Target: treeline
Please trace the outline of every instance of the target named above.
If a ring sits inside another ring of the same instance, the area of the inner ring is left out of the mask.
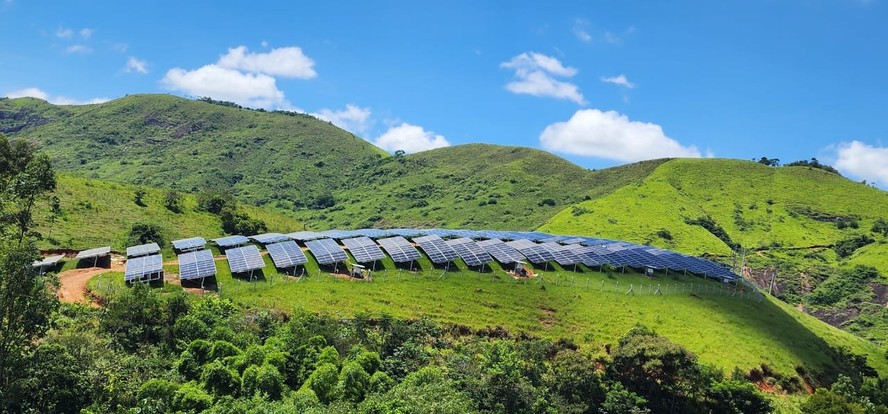
[[[813,157],[809,160],[801,160],[783,164],[783,166],[791,167],[792,166],[798,166],[819,169],[841,176],[840,172],[833,167],[829,165],[821,163],[818,159]],[[764,165],[776,167],[781,165],[779,158],[770,158],[762,156],[761,158],[752,160]]]
[[[497,412],[520,413],[768,412],[772,410],[765,396],[739,373],[727,376],[718,370],[698,363],[694,354],[641,325],[628,332],[608,354],[594,356],[578,350],[573,344],[521,336],[515,338],[500,330],[475,332],[459,327],[444,328],[427,320],[372,319],[361,315],[348,320],[297,311],[291,314],[240,308],[228,300],[177,293],[165,295],[140,284],[112,299],[104,309],[65,304],[54,317],[50,330],[26,359],[22,375],[5,390],[4,409],[10,412],[122,412],[155,413],[180,411],[226,413],[266,412],[447,413]]]

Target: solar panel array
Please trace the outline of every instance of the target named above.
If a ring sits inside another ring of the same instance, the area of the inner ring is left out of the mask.
[[[367,263],[382,259],[386,256],[374,241],[367,237],[363,237],[349,238],[341,240],[349,250],[357,262],[362,263]]]
[[[232,273],[242,273],[261,269],[265,267],[265,263],[258,248],[254,244],[242,247],[226,250],[225,254]]]
[[[467,265],[472,266],[479,266],[494,261],[489,254],[473,240],[467,237],[466,237],[446,241],[447,244],[454,249]]]
[[[126,249],[127,257],[132,257],[143,256],[152,254],[160,252],[160,246],[156,243],[153,242],[151,243],[129,247]]]
[[[306,241],[320,239],[328,237],[317,232],[307,231],[300,231],[298,232],[290,233],[286,235],[294,240],[299,241]]]
[[[436,264],[445,263],[455,260],[458,256],[455,250],[448,245],[442,238],[436,235],[426,235],[428,236],[418,237],[413,239],[423,250],[432,262]]]
[[[509,246],[500,240],[496,239],[490,239],[477,242],[477,244],[490,254],[501,264],[511,264],[516,262],[523,261],[526,259],[519,251]]]
[[[54,265],[63,258],[66,256],[62,254],[63,255],[57,255],[44,258],[42,260],[34,261],[33,263],[33,267],[49,267]]]
[[[263,233],[265,234],[254,235],[249,238],[263,245],[280,242],[288,240],[292,240],[288,236],[278,233]]]
[[[246,244],[250,241],[247,237],[240,235],[235,235],[214,239],[212,240],[220,247],[226,248],[238,246]]]
[[[536,264],[549,262],[555,259],[554,255],[541,245],[538,244],[530,240],[524,239],[517,239],[519,240],[510,241],[505,244],[517,250],[531,262]]]
[[[421,255],[411,243],[401,236],[396,236],[377,240],[380,246],[385,250],[395,263],[405,263],[420,259]]]
[[[180,280],[192,280],[215,276],[217,272],[212,252],[209,250],[196,250],[178,255],[179,269],[179,276]]]
[[[146,278],[161,277],[163,270],[162,257],[159,253],[154,255],[143,256],[127,259],[124,277],[126,282],[130,282]]]
[[[306,245],[314,256],[319,264],[326,265],[348,261],[346,253],[333,239],[326,238],[317,240],[307,241]]]
[[[258,242],[267,245],[280,244],[285,237],[307,244],[321,265],[347,261],[347,256],[333,239],[342,240],[358,261],[364,263],[384,257],[383,253],[371,239],[378,239],[379,246],[398,264],[420,259],[421,255],[406,238],[412,238],[425,252],[434,263],[445,263],[461,256],[467,264],[495,258],[499,263],[508,264],[525,260],[535,263],[555,261],[564,266],[581,263],[587,266],[598,266],[606,264],[619,267],[625,266],[685,271],[726,280],[734,280],[740,278],[725,266],[707,260],[653,247],[598,238],[555,235],[539,232],[451,229],[388,229],[330,230],[322,232],[302,231],[283,235],[275,232],[251,237]],[[203,238],[194,238],[173,241],[173,245],[179,252],[201,248],[207,243]],[[222,247],[231,247],[245,244],[250,241],[244,236],[231,236],[212,240]],[[77,259],[89,259],[110,254],[110,246],[78,252]],[[300,248],[286,245],[296,259],[283,259],[279,251],[282,247],[273,247],[284,264],[299,260]],[[470,247],[460,246],[472,240],[478,252],[488,255],[473,258]],[[150,254],[154,251],[146,246],[142,252],[131,251],[134,247],[127,250],[128,255]],[[269,250],[274,261],[276,255]],[[455,239],[445,243],[444,239]]]
[[[82,251],[78,253],[75,257],[75,259],[87,259],[105,256],[110,254],[110,246],[104,246],[106,247],[101,247]]]
[[[177,240],[171,242],[174,248],[179,251],[187,251],[197,249],[202,249],[206,244],[206,240],[200,237],[194,237],[185,239]]]
[[[298,245],[292,240],[285,241],[266,245],[265,248],[269,253],[276,267],[281,269],[288,268],[304,264],[308,261],[304,253]]]

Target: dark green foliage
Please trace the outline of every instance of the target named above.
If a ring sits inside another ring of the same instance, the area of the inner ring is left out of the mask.
[[[181,194],[175,191],[168,191],[164,197],[164,207],[171,211],[175,213],[181,213],[183,210],[183,198]]]
[[[18,407],[24,411],[66,413],[78,413],[89,401],[89,380],[80,363],[62,346],[55,344],[39,346],[30,357],[23,389],[27,402],[23,407]]]
[[[880,217],[875,222],[871,229],[873,233],[888,237],[888,223],[885,219]]]
[[[144,197],[146,196],[146,192],[142,189],[137,189],[134,194],[134,200],[135,204],[142,207],[146,207],[146,205],[144,201]]]
[[[836,169],[828,165],[820,163],[816,158],[811,158],[811,161],[804,160],[796,161],[789,163],[783,165],[787,167],[792,167],[796,166],[813,168],[822,170],[838,175],[842,175]]]
[[[573,350],[563,350],[556,355],[551,366],[551,373],[548,380],[551,391],[560,398],[562,404],[577,412],[590,412],[605,400],[605,388],[602,382],[602,374],[596,369],[594,361],[589,357]]]
[[[227,341],[222,340],[218,340],[212,343],[212,347],[210,351],[210,359],[213,360],[221,359],[232,356],[239,356],[242,352],[238,347],[231,343]]]
[[[132,351],[139,349],[141,345],[158,342],[163,336],[163,327],[162,323],[163,305],[160,295],[152,290],[146,284],[136,283],[133,288],[114,298],[107,306],[107,317],[102,319],[102,326],[105,331],[111,334],[116,343],[125,349]]]
[[[600,408],[601,414],[644,414],[651,412],[646,406],[647,401],[635,393],[628,390],[619,382],[613,382],[607,390],[605,399]]]
[[[176,321],[173,327],[173,338],[177,344],[181,344],[182,348],[196,339],[208,337],[210,332],[209,328],[205,322],[192,315],[186,315]]]
[[[858,404],[851,402],[846,398],[840,395],[825,389],[820,388],[801,405],[802,414],[862,414],[866,413],[863,407]]]
[[[136,245],[145,244],[153,242],[157,243],[161,247],[165,246],[165,237],[163,236],[163,232],[160,226],[154,223],[134,223],[127,237],[127,242],[129,246]]]
[[[357,403],[363,399],[368,387],[370,380],[370,376],[358,362],[350,362],[345,364],[339,374],[339,394],[343,400]]]
[[[664,240],[669,241],[673,240],[673,237],[671,233],[668,229],[661,229],[656,232],[657,236]]]
[[[733,250],[739,249],[741,246],[737,243],[733,242],[728,233],[709,216],[703,216],[697,219],[692,219],[686,218],[684,223],[691,225],[697,225],[702,227],[721,240]]]
[[[226,209],[236,209],[236,201],[230,193],[223,191],[210,189],[206,189],[197,194],[198,209],[215,214],[221,214],[222,211]]]
[[[229,234],[253,235],[267,232],[267,226],[263,221],[249,217],[247,213],[226,208],[221,212],[222,230]]]
[[[847,258],[854,254],[855,251],[860,248],[874,242],[874,239],[866,235],[856,235],[836,242],[833,248],[839,258]]]
[[[547,198],[543,199],[538,202],[538,206],[554,206],[557,204],[555,200],[551,198]]]
[[[777,158],[772,158],[762,157],[756,161],[758,162],[758,163],[769,166],[773,166],[774,167],[779,166],[780,162],[781,161]]]
[[[387,374],[383,371],[376,371],[370,378],[368,386],[368,393],[383,393],[387,392],[396,385],[396,382]]]
[[[382,362],[378,354],[374,352],[364,351],[359,354],[354,360],[369,374],[371,375],[378,371],[378,370],[382,368]]]
[[[334,364],[326,363],[318,366],[305,383],[307,387],[313,391],[317,397],[322,403],[327,404],[338,398],[338,376],[339,370]]]
[[[377,414],[392,413],[415,414],[433,413],[446,414],[457,414],[478,412],[477,408],[465,394],[457,390],[441,371],[435,368],[425,368],[406,377],[403,382],[399,384],[385,394],[373,394],[358,406],[358,412],[365,414]]]
[[[808,297],[808,302],[813,305],[824,306],[845,306],[852,303],[858,303],[867,300],[872,297],[873,293],[868,283],[879,280],[879,275],[875,268],[863,266],[857,266],[853,268],[841,270],[838,274],[832,276],[815,288]]]
[[[245,396],[251,396],[255,394],[261,395],[265,398],[272,400],[280,400],[285,389],[284,379],[280,372],[274,366],[267,364],[259,366],[251,366],[246,369],[243,374],[242,393]]]
[[[707,391],[707,398],[709,401],[709,406],[712,413],[727,414],[762,413],[767,413],[773,410],[769,402],[761,392],[757,390],[753,384],[734,380],[723,380],[712,384]]]
[[[613,354],[613,362],[608,368],[610,374],[624,384],[628,390],[635,392],[649,401],[649,407],[655,412],[685,412],[692,406],[697,394],[706,387],[700,367],[696,363],[696,356],[680,346],[644,327],[638,326],[621,338]]]
[[[173,406],[177,410],[189,413],[199,413],[209,408],[213,403],[213,398],[197,384],[193,382],[189,382],[180,387],[175,393],[173,397]]]
[[[180,387],[179,384],[163,379],[154,378],[149,380],[142,385],[138,392],[138,396],[140,412],[154,412],[158,413],[169,412],[173,410],[173,399]]]
[[[216,360],[208,364],[204,367],[201,375],[201,379],[208,391],[219,396],[236,394],[241,388],[241,381],[238,373],[234,370],[228,367],[221,361]]]

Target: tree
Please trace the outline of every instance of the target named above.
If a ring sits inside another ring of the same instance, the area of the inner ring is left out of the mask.
[[[215,214],[220,214],[224,209],[228,208],[235,209],[237,206],[236,202],[231,194],[224,191],[212,189],[208,189],[201,192],[197,196],[198,209]]]
[[[128,235],[128,243],[131,245],[136,245],[154,242],[163,247],[165,244],[163,232],[159,225],[152,223],[134,223]]]
[[[356,403],[362,401],[370,381],[370,376],[358,362],[349,362],[344,365],[339,375],[339,382],[340,394],[344,400]]]
[[[322,403],[327,404],[337,399],[338,381],[338,368],[334,365],[329,363],[325,363],[318,366],[305,383],[306,387],[313,391]]]
[[[146,285],[141,283],[136,283],[132,288],[117,296],[107,305],[105,314],[101,321],[103,329],[112,335],[115,341],[125,349],[132,351],[139,349],[141,344],[157,344],[163,337],[163,324],[161,318],[163,306],[160,296]]]
[[[237,372],[225,366],[222,362],[217,360],[212,362],[204,367],[201,378],[204,383],[207,390],[219,396],[226,395],[233,395],[241,389],[242,384]]]
[[[146,207],[146,205],[144,202],[144,197],[146,196],[146,192],[142,189],[137,189],[134,194],[134,200],[135,204],[142,207]]]
[[[780,159],[776,158],[770,159],[766,157],[761,157],[757,162],[764,165],[771,166],[775,166],[773,167],[779,166]]]
[[[724,380],[712,384],[707,391],[707,398],[709,402],[710,412],[716,414],[770,413],[773,409],[769,402],[762,393],[757,390],[754,385],[748,382],[744,382],[732,380]]]
[[[864,408],[858,404],[851,402],[843,396],[825,389],[816,389],[816,392],[812,395],[800,406],[802,413],[807,414],[865,414]]]
[[[164,206],[169,210],[175,213],[182,213],[182,202],[183,198],[181,194],[175,191],[170,191],[165,194],[164,200]]]
[[[66,413],[77,413],[89,402],[89,381],[85,371],[81,365],[65,348],[57,344],[39,346],[30,357],[27,369],[27,376],[23,411]]]
[[[40,256],[29,239],[37,235],[32,230],[33,224],[32,213],[37,201],[56,186],[55,174],[47,157],[37,153],[33,145],[20,140],[10,142],[0,133],[0,412],[16,404],[20,395],[15,391],[23,389],[22,378],[26,372],[27,356],[37,344],[37,339],[43,335],[49,327],[51,314],[58,307],[58,300],[51,290],[57,286],[57,279],[53,274],[41,275],[31,264]]]

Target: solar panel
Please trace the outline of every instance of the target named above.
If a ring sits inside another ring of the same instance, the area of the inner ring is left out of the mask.
[[[156,243],[153,242],[151,243],[129,247],[128,247],[126,252],[128,257],[132,257],[143,256],[156,253],[160,251],[160,246]]]
[[[254,245],[245,246],[226,250],[225,254],[232,273],[241,273],[261,269],[265,267],[265,263],[258,248]]]
[[[362,263],[367,263],[383,259],[385,255],[376,243],[368,237],[357,237],[355,238],[349,238],[341,240],[349,250],[357,262]]]
[[[567,245],[578,244],[582,243],[587,242],[587,239],[582,237],[573,237],[575,238],[571,238],[564,240],[563,240],[559,243]]]
[[[421,256],[414,246],[403,237],[401,236],[380,239],[377,241],[381,247],[385,250],[395,263],[402,263],[409,262],[420,259]]]
[[[190,238],[172,241],[173,248],[179,251],[185,251],[197,249],[201,249],[207,244],[204,238],[197,237]]]
[[[265,234],[254,235],[249,238],[263,245],[280,242],[288,240],[292,240],[289,237],[279,233],[263,233]]]
[[[243,245],[248,243],[249,239],[244,236],[240,235],[234,235],[225,237],[213,239],[213,240],[218,246],[223,248],[232,247]]]
[[[317,240],[307,241],[306,245],[314,256],[319,264],[326,265],[348,261],[346,253],[333,239],[326,238]]]
[[[179,269],[179,276],[180,280],[188,280],[201,279],[207,277],[215,276],[217,272],[212,252],[209,250],[198,250],[178,255]]]
[[[561,245],[556,242],[550,242],[539,245],[541,246],[552,254],[555,260],[559,265],[566,266],[573,265],[581,261],[571,250],[571,249]]]
[[[105,256],[110,254],[110,246],[104,246],[106,247],[101,247],[82,251],[78,253],[75,257],[75,259],[87,259],[100,257]]]
[[[124,277],[125,281],[128,282],[145,279],[152,280],[162,277],[163,271],[162,257],[159,253],[154,255],[143,256],[127,259]]]
[[[554,255],[545,248],[540,245],[528,240],[517,240],[506,243],[508,245],[516,249],[532,263],[545,263],[556,259]]]
[[[54,265],[63,258],[66,256],[62,254],[63,255],[58,255],[46,257],[41,260],[35,261],[33,263],[33,267],[39,267],[37,268],[46,267],[50,267]]]
[[[301,231],[287,234],[287,236],[294,240],[299,241],[306,241],[319,239],[326,238],[326,236],[322,234],[316,232],[308,231]]]
[[[327,237],[339,240],[340,239],[351,238],[359,235],[354,232],[350,231],[338,230],[328,230],[320,233]]]
[[[423,250],[432,262],[436,264],[451,262],[459,256],[446,242],[438,236],[434,235],[427,235],[429,236],[418,237],[413,239]]]
[[[353,232],[358,235],[376,239],[390,236],[392,234],[388,230],[376,229],[360,229]]]
[[[509,246],[500,240],[496,239],[491,239],[477,242],[477,244],[495,258],[499,262],[503,264],[509,264],[525,260],[525,257],[517,250]]]
[[[269,253],[276,267],[281,269],[288,268],[304,264],[308,261],[304,253],[298,245],[292,240],[285,241],[266,245],[266,249]]]
[[[456,251],[460,258],[469,266],[480,266],[490,262],[493,260],[487,252],[475,242],[469,238],[463,237],[464,238],[455,239],[445,242]]]

